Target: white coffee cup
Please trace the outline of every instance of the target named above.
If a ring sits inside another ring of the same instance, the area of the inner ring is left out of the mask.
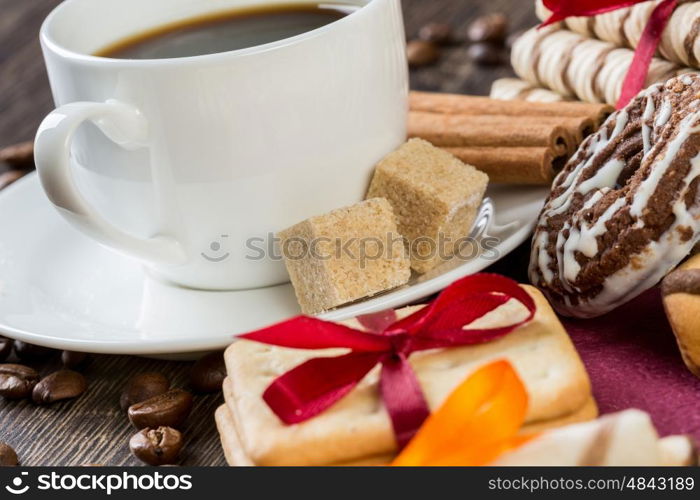
[[[279,284],[289,280],[282,261],[270,252],[270,235],[311,216],[362,200],[375,163],[404,140],[407,111],[407,70],[400,0],[342,0],[362,7],[336,22],[295,37],[255,47],[204,56],[150,60],[111,59],[90,55],[117,41],[176,21],[230,9],[285,2],[281,0],[66,0],[53,11],[41,27],[41,42],[57,109],[45,118],[37,134],[34,153],[41,182],[50,200],[72,225],[106,246],[144,261],[152,274],[180,285],[205,289],[245,289]]]

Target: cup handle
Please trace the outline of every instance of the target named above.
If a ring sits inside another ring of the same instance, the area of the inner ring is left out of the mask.
[[[112,141],[126,149],[137,149],[145,146],[148,135],[148,125],[144,116],[133,106],[111,100],[103,103],[91,102],[75,102],[58,107],[44,119],[38,130],[35,141],[35,162],[42,186],[49,198],[65,219],[75,227],[97,241],[118,251],[143,260],[158,264],[175,265],[185,263],[186,255],[181,244],[171,237],[160,235],[144,239],[133,236],[116,227],[99,214],[81,195],[71,173],[70,160],[70,151],[74,133],[83,122],[91,121]]]

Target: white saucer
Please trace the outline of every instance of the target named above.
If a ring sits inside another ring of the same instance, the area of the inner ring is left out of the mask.
[[[150,278],[138,262],[121,256],[96,244],[68,226],[46,199],[34,173],[6,188],[0,196],[0,333],[9,337],[55,348],[101,353],[152,355],[187,353],[224,348],[236,335],[300,314],[291,285],[232,292],[207,292],[176,287]],[[547,192],[544,188],[510,187],[493,187],[488,192],[495,206],[495,219],[490,222],[487,233],[501,239],[494,249],[503,257],[528,238]],[[459,278],[482,270],[497,260],[482,254],[470,260],[447,264],[437,272],[416,279],[403,288],[332,311],[322,316],[326,319],[339,320],[417,301],[442,289]]]

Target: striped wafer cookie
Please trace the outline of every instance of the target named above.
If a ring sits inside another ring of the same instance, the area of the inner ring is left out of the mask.
[[[589,38],[554,25],[540,30],[533,28],[522,35],[513,46],[511,60],[514,70],[519,77],[535,86],[546,88],[568,97],[575,97],[586,102],[605,102],[614,105],[620,96],[622,85],[634,54],[632,50],[616,46],[611,43]],[[693,70],[655,57],[651,63],[647,79],[647,85],[664,81],[683,73],[693,72]]]
[[[662,1],[660,0],[637,3],[633,6],[590,17],[571,17],[561,22],[566,29],[587,37],[596,38],[623,47],[636,48],[653,9]],[[677,7],[663,33],[658,52],[661,57],[675,63],[700,69],[700,2],[686,1]],[[537,15],[544,21],[551,13],[543,4],[542,0],[537,0]]]

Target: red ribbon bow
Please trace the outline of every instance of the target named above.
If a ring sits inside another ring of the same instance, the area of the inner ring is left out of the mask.
[[[505,335],[532,319],[536,308],[533,299],[515,282],[502,276],[490,274],[478,274],[457,281],[443,291],[432,303],[399,321],[393,310],[357,317],[368,332],[306,316],[299,316],[270,327],[241,336],[241,338],[284,347],[306,349],[350,348],[350,352],[344,355],[311,359],[275,379],[263,394],[263,399],[277,416],[287,425],[305,421],[324,411],[351,391],[373,367],[381,363],[380,394],[390,416],[398,445],[401,449],[413,436],[430,413],[416,376],[407,360],[411,353],[424,350],[477,344],[492,341]],[[477,329],[464,327],[510,300],[515,299],[526,307],[529,313],[526,319],[502,327]]]
[[[618,109],[623,108],[644,88],[651,61],[658,47],[664,30],[679,1],[677,0],[663,0],[653,11],[644,30],[633,59],[624,81],[621,94],[617,104]],[[545,6],[553,13],[541,26],[546,26],[572,16],[592,16],[627,7],[649,0],[543,0]]]

